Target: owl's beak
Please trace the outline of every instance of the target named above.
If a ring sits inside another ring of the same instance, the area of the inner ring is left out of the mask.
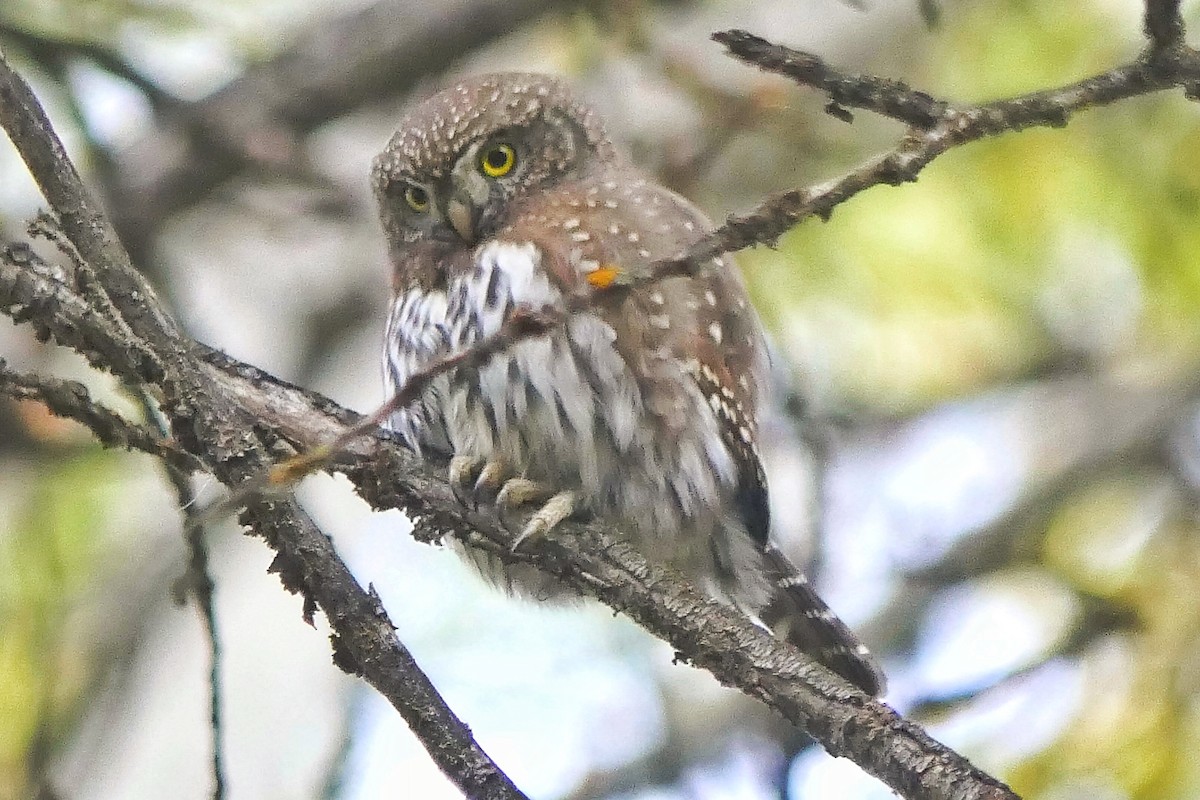
[[[472,243],[475,237],[474,214],[471,206],[456,198],[451,198],[446,205],[446,216],[453,228],[465,242]]]

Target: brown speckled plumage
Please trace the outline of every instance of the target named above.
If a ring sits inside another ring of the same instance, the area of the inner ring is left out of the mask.
[[[617,302],[607,301],[575,317],[560,334],[521,343],[477,372],[440,379],[416,405],[397,413],[390,423],[418,451],[436,451],[469,463],[494,464],[618,524],[646,555],[682,569],[713,596],[756,615],[803,649],[869,691],[879,691],[882,679],[863,648],[769,541],[766,484],[755,442],[767,360],[758,321],[730,261],[718,257],[697,277],[672,277],[640,285]],[[645,277],[656,260],[678,255],[702,236],[710,224],[690,203],[644,177],[617,152],[594,113],[555,78],[515,73],[472,77],[427,99],[411,110],[373,168],[373,181],[394,267],[384,360],[386,382],[392,391],[429,360],[464,347],[497,329],[513,305],[545,306],[613,279]],[[560,591],[551,579],[531,569],[507,568],[472,554],[483,573],[510,589],[548,598]],[[489,159],[505,168],[500,175],[488,170]]]

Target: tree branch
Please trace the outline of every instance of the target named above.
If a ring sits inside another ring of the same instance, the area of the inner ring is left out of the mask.
[[[762,700],[808,731],[833,754],[846,755],[908,798],[1014,798],[1010,790],[931,738],[885,705],[867,697],[733,611],[707,599],[671,571],[646,561],[604,524],[565,524],[562,536],[529,542],[514,553],[514,536],[491,515],[461,507],[440,473],[380,433],[372,441],[348,440],[333,460],[374,508],[404,508],[418,523],[418,536],[427,540],[450,534],[507,562],[531,563],[630,616],[677,648],[680,658],[710,670],[723,682]],[[94,208],[31,92],[0,57],[0,118],[62,222],[63,230],[118,311],[120,320],[100,312],[17,249],[9,248],[0,262],[0,307],[79,349],[99,364],[128,371],[162,393],[163,407],[178,441],[226,485],[235,486],[264,473],[271,464],[267,449],[286,443],[308,452],[339,436],[355,415],[227,358],[216,357],[184,337],[128,262],[106,220]],[[1075,111],[1166,88],[1192,86],[1200,76],[1198,55],[1180,43],[1074,85],[956,111],[891,81],[841,76],[804,53],[787,63],[788,54],[759,40],[757,46],[800,79],[813,81],[840,105],[868,108],[912,122],[921,108],[941,114],[911,132],[894,150],[825,185],[777,194],[745,217],[734,217],[692,251],[660,267],[693,271],[695,264],[726,251],[773,240],[803,218],[829,215],[835,206],[871,185],[909,182],[937,155],[969,141],[1037,125],[1063,125]],[[364,676],[392,700],[448,775],[473,797],[520,797],[519,793],[484,755],[412,662],[374,598],[359,588],[324,536],[290,499],[266,498],[249,503],[243,518],[278,551],[275,568],[289,588],[302,589],[309,614],[314,601],[323,608],[334,630],[335,661]],[[1169,42],[1177,4],[1162,2],[1147,8],[1147,32],[1157,42]],[[736,32],[720,35],[732,42],[755,44],[751,36]]]
[[[336,469],[349,477],[361,495],[375,508],[402,508],[420,523],[420,537],[430,541],[449,534],[512,563],[531,563],[557,575],[569,585],[624,612],[676,647],[681,658],[711,671],[722,681],[768,703],[792,722],[806,728],[834,755],[846,755],[909,798],[942,798],[950,780],[969,798],[1012,798],[1011,793],[882,704],[867,697],[733,611],[704,597],[679,576],[647,561],[619,540],[619,533],[601,524],[564,523],[563,535],[513,548],[514,537],[494,516],[462,507],[444,478],[444,470],[423,461],[381,431],[373,441],[355,441],[336,460]],[[236,401],[240,414],[255,417],[257,425],[302,450],[311,450],[335,437],[355,415],[325,399],[313,404],[312,395],[223,356],[205,360],[206,370],[223,395]],[[329,571],[332,563],[340,564],[329,542],[305,539],[297,564],[283,551],[277,565],[289,586],[301,583],[320,589],[341,584]],[[252,504],[253,524],[274,547],[286,546],[288,525],[273,519],[281,500]],[[350,618],[374,620],[379,610],[374,604],[353,609]],[[14,277],[0,267],[0,301]],[[371,682],[378,687],[390,685],[391,677],[384,673]],[[319,594],[314,597],[324,609],[338,601]],[[351,664],[362,664],[363,650],[357,651]],[[370,654],[372,634],[361,645]],[[338,642],[338,654],[351,651]]]
[[[102,445],[147,453],[156,456],[172,466],[186,473],[203,470],[203,464],[193,455],[179,448],[175,443],[148,427],[127,420],[119,414],[95,402],[85,386],[77,382],[15,372],[0,357],[0,394],[16,400],[31,401],[45,405],[54,415],[76,421],[87,427]]]
[[[189,596],[193,598],[199,611],[208,646],[209,664],[208,684],[209,696],[209,727],[211,731],[211,765],[212,783],[211,800],[225,800],[227,783],[224,766],[224,707],[222,689],[222,643],[214,598],[215,586],[209,567],[210,561],[206,527],[195,520],[199,515],[196,496],[188,473],[164,462],[164,471],[175,492],[184,522],[184,538],[188,553],[187,566],[175,586],[178,604],[185,605]],[[169,435],[169,422],[163,418],[146,387],[134,387],[134,391],[146,416],[154,420],[163,436]]]
[[[742,30],[732,30],[713,35],[736,57],[828,93],[835,108],[846,106],[865,109],[911,123],[913,127],[896,147],[840,177],[806,189],[793,189],[772,195],[748,214],[730,216],[724,224],[686,253],[663,267],[668,270],[686,269],[686,261],[699,262],[720,254],[758,244],[773,244],[784,232],[812,215],[827,220],[837,206],[866,189],[880,184],[897,185],[913,181],[931,161],[954,147],[1007,132],[1017,132],[1034,126],[1062,127],[1076,112],[1163,90],[1181,88],[1194,100],[1200,81],[1200,53],[1179,43],[1168,51],[1151,50],[1131,63],[1062,87],[975,106],[956,107],[894,81],[841,74],[814,55],[776,45]],[[1150,0],[1147,20],[1155,19],[1156,32],[1173,0]]]
[[[69,300],[69,286],[38,265],[30,250],[7,247],[0,261],[0,308],[17,319],[30,319],[43,334],[63,332],[67,343],[80,342],[84,354],[93,360],[101,353],[113,356],[112,368],[133,369],[122,377],[155,387],[162,395],[163,409],[180,444],[202,460],[208,470],[227,485],[237,485],[271,466],[269,451],[255,431],[257,421],[221,393],[144,280],[133,270],[108,221],[97,211],[30,88],[0,54],[0,121],[61,221],[64,232],[121,316],[120,323],[79,296],[69,303],[71,320],[59,320],[60,299]],[[493,800],[517,800],[525,797],[476,744],[468,729],[444,703],[399,640],[373,594],[365,593],[333,551],[329,540],[290,499],[253,502],[242,517],[278,551],[275,568],[288,588],[303,593],[308,614],[314,603],[320,605],[332,626],[336,663],[366,677],[401,713],[441,768],[468,796]],[[138,355],[131,359],[119,352],[130,343]]]
[[[715,33],[712,38],[726,47],[730,55],[765,71],[780,74],[800,84],[817,89],[827,94],[834,108],[849,107],[867,109],[916,127],[926,129],[933,127],[947,111],[947,104],[924,93],[912,89],[903,82],[866,75],[846,75],[829,66],[817,56],[775,44],[742,30]],[[826,108],[841,120],[850,121],[844,110],[837,112]]]
[[[272,567],[287,587],[304,595],[309,615],[313,603],[320,607],[331,625],[334,662],[345,671],[363,677],[395,707],[445,775],[469,797],[484,800],[527,800],[475,741],[468,726],[453,713],[399,639],[372,586],[365,593],[335,551],[330,540],[291,498],[252,502],[240,519],[279,553]]]
[[[154,350],[172,351],[179,341],[180,331],[157,302],[149,286],[133,268],[110,223],[84,188],[79,175],[54,131],[43,109],[24,80],[10,69],[5,58],[0,53],[0,122],[17,148],[47,201],[56,212],[61,229],[77,251],[81,261],[94,273],[121,317],[134,334]],[[144,382],[153,383],[161,376],[149,374],[143,376]]]
[[[1158,52],[1168,51],[1182,44],[1184,40],[1185,28],[1180,9],[1180,0],[1147,0],[1144,19],[1144,33],[1150,40],[1152,50]]]
[[[406,508],[427,540],[449,532],[506,560],[532,563],[555,574],[582,593],[594,595],[674,644],[682,658],[711,670],[721,680],[763,700],[818,738],[831,753],[849,756],[909,798],[943,798],[951,784],[962,798],[1013,798],[1011,792],[881,704],[867,697],[730,609],[710,601],[673,573],[650,563],[618,540],[617,533],[600,525],[570,525],[563,536],[513,552],[513,537],[494,517],[461,507],[441,474],[383,436],[374,442],[353,442],[336,463],[375,508]],[[305,597],[323,607],[335,631],[335,658],[340,665],[362,674],[393,701],[446,772],[474,797],[520,796],[495,793],[499,772],[471,742],[464,726],[448,724],[449,714],[396,638],[376,600],[360,590],[326,539],[290,500],[266,499],[251,503],[243,516],[279,553],[275,567],[289,588],[305,588]],[[303,450],[311,450],[338,433],[351,415],[325,400],[311,407],[308,395],[223,358],[216,367],[159,327],[141,347],[163,366],[164,405],[180,440],[223,482],[233,487],[269,467],[264,446],[278,446],[280,437]],[[25,260],[0,259],[0,307],[85,343],[125,333],[85,302],[57,302],[71,287]],[[52,137],[49,127],[13,124],[8,99],[28,90],[0,60],[0,118],[23,153],[28,147],[22,136]],[[47,173],[41,160],[28,161],[52,197],[67,197],[69,209],[88,206],[74,172],[59,165]],[[113,303],[142,323],[161,319],[159,310],[128,308],[130,301],[152,304],[154,295],[144,292]],[[81,253],[107,254],[95,241],[75,241],[89,232],[77,226],[66,232]],[[82,315],[62,325],[58,311],[65,306]],[[115,270],[95,269],[98,280],[105,282]],[[35,102],[29,94],[19,108],[30,109]],[[90,315],[96,328],[81,336]],[[57,152],[43,143],[32,152]],[[16,289],[36,302],[22,303]],[[118,348],[117,342],[107,342],[106,353]],[[259,430],[258,442],[245,431]]]

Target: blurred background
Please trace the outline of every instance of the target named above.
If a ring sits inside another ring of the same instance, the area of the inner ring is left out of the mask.
[[[780,401],[769,464],[781,539],[815,574],[825,596],[879,653],[892,680],[888,701],[1029,799],[1200,798],[1200,117],[1200,107],[1171,92],[1081,114],[1064,130],[1037,130],[960,148],[934,163],[914,186],[876,188],[780,240],[739,260],[775,342]],[[31,81],[137,260],[195,337],[363,412],[383,401],[377,367],[388,271],[365,176],[406,101],[459,74],[505,68],[562,72],[593,100],[640,163],[716,217],[750,207],[767,192],[831,178],[897,141],[901,126],[858,111],[850,125],[823,114],[824,98],[728,60],[708,34],[736,26],[965,104],[1063,84],[1133,59],[1141,46],[1139,1],[1040,3],[1027,0],[697,0],[6,0],[0,7],[0,48]],[[177,501],[151,458],[99,449],[85,431],[35,405],[0,400],[0,798],[206,798],[210,793],[206,646],[197,612],[172,601],[185,561]],[[492,594],[450,552],[412,543],[401,514],[372,514],[340,479],[310,479],[299,494],[363,582],[376,586],[404,641],[484,747],[533,799],[886,798],[892,794],[849,762],[831,759],[759,705],[672,661],[670,649],[602,607],[544,608]],[[313,631],[268,569],[272,553],[230,524],[211,531],[227,720],[224,751],[230,798],[457,798],[391,708],[332,666],[323,621]],[[16,368],[81,380],[124,414],[141,413],[108,377],[0,317],[0,355]],[[0,233],[11,242],[43,203],[11,146],[0,143]],[[1200,2],[1183,3],[1193,30],[1200,30]],[[196,480],[202,499],[219,496],[211,481]]]

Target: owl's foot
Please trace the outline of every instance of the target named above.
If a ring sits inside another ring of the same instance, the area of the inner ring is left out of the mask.
[[[448,480],[452,487],[457,498],[466,506],[475,508],[495,502],[499,493],[512,474],[512,468],[501,459],[489,460],[480,457],[466,456],[453,456],[450,461],[448,472]]]
[[[504,524],[511,530],[515,530],[514,520],[521,511],[532,505],[540,506],[525,524],[512,546],[513,551],[531,537],[544,535],[577,512],[582,506],[579,494],[574,491],[555,492],[544,484],[521,477],[513,477],[512,467],[504,460],[465,456],[455,456],[450,459],[448,478],[456,496],[464,505],[474,508],[494,504]]]
[[[495,503],[498,496],[506,483],[513,476],[513,469],[507,462],[500,459],[494,459],[486,462],[481,469],[475,482],[473,493],[477,505],[489,505]]]
[[[520,477],[508,479],[495,499],[496,508],[503,523],[510,532],[517,532],[523,530],[520,519],[523,512],[527,512],[530,506],[541,506],[554,494],[550,488],[538,482]]]
[[[463,505],[470,506],[474,503],[473,491],[478,476],[485,463],[484,459],[476,457],[455,455],[450,459],[448,471],[448,480],[456,497]]]
[[[553,493],[549,488],[538,482],[524,478],[517,477],[507,480],[495,498],[495,503],[502,514],[509,514],[535,503],[544,503]]]
[[[530,538],[545,535],[559,524],[573,515],[581,508],[580,495],[574,491],[562,491],[552,496],[528,521],[521,533],[513,543],[511,549],[515,551],[523,542]]]

